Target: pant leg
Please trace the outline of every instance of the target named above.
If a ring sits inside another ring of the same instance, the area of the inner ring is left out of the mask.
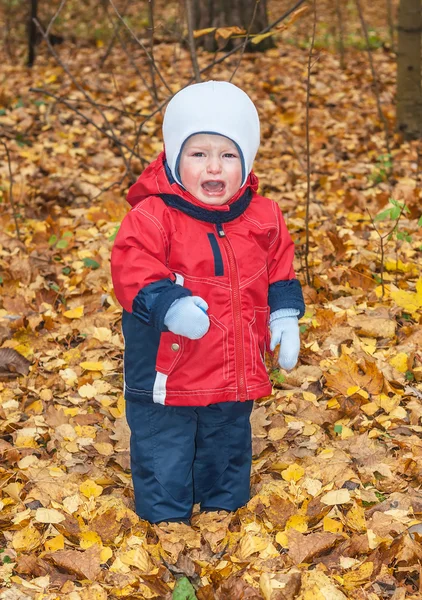
[[[195,449],[195,438],[197,427],[197,415],[194,408],[164,406],[160,404],[135,402],[127,401],[126,406],[126,414],[131,433],[130,449],[131,455],[131,466],[135,497],[136,511],[140,517],[153,523],[164,521],[182,521],[190,518],[193,505],[193,465]]]
[[[196,436],[196,450],[193,475],[194,485],[194,503],[200,503],[203,510],[222,509],[233,511],[247,503],[250,497],[250,475],[252,455],[250,416],[252,409],[253,401],[245,402],[226,402],[198,408],[198,428]]]

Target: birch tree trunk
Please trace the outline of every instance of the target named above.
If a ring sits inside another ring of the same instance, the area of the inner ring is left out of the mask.
[[[422,137],[422,86],[421,82],[422,76],[422,0],[400,0],[398,24],[397,84],[397,130],[403,134],[405,139],[416,139]]]
[[[256,33],[268,26],[267,5],[266,0],[193,0],[193,17],[194,29],[203,29],[211,27],[223,27],[238,26],[248,30],[255,10],[256,10],[252,25],[250,29],[250,33]],[[203,45],[206,50],[213,51],[217,49],[217,44],[212,34],[197,39],[197,43]],[[262,51],[273,46],[274,44],[270,36],[254,47],[253,48]],[[228,50],[231,46],[231,42],[224,48]],[[252,47],[249,44],[248,49],[250,51]]]

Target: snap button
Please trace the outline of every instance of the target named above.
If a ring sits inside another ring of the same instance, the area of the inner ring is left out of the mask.
[[[171,349],[174,351],[178,351],[180,349],[180,345],[176,343],[174,343],[171,345]]]

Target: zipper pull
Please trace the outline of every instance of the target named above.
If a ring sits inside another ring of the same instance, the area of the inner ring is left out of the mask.
[[[219,237],[225,237],[225,233],[223,227],[221,223],[217,223],[216,226]]]

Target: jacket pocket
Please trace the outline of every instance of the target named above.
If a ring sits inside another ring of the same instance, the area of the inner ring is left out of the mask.
[[[249,322],[249,327],[250,349],[251,356],[252,374],[256,374],[260,364],[265,366],[265,353],[269,343],[268,316],[269,318],[269,307],[255,307],[253,317]]]
[[[185,339],[183,336],[175,334],[171,332],[164,332],[161,334],[156,361],[156,370],[168,376],[173,371],[183,354],[185,346]]]
[[[214,329],[213,337],[216,341],[215,346],[217,348],[219,357],[219,361],[220,363],[222,358],[223,375],[223,379],[225,380],[229,379],[230,374],[229,347],[228,332],[228,328],[212,314],[209,314],[211,325]],[[222,351],[222,357],[220,356]]]

